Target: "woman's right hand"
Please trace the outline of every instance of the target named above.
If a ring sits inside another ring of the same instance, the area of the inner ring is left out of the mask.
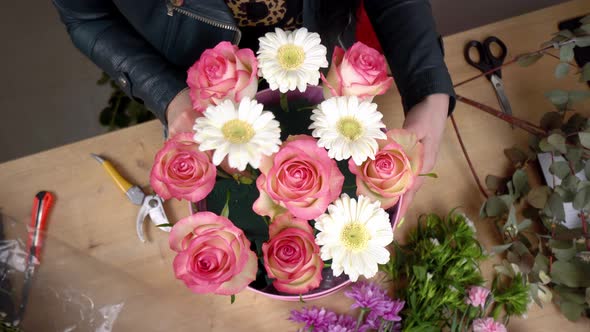
[[[189,94],[189,89],[187,88],[179,93],[170,103],[167,109],[166,113],[168,124],[169,138],[179,133],[186,132],[192,132],[195,120],[199,114],[197,111],[193,110],[192,103]]]

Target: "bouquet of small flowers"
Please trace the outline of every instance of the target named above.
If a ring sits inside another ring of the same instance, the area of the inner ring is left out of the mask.
[[[188,71],[188,83],[194,111],[198,113],[193,132],[179,134],[169,139],[156,155],[150,179],[153,189],[164,199],[176,198],[195,202],[192,215],[177,222],[172,228],[169,239],[170,248],[177,253],[173,264],[175,275],[196,293],[235,294],[249,285],[257,289],[287,294],[305,294],[319,287],[323,279],[344,274],[354,282],[360,275],[369,278],[377,273],[378,265],[388,262],[390,253],[386,248],[394,239],[389,212],[412,185],[421,168],[423,148],[414,135],[400,129],[386,130],[372,97],[385,93],[392,84],[383,55],[359,42],[346,51],[336,47],[327,76],[319,71],[328,67],[326,47],[322,45],[319,35],[302,28],[294,31],[277,30],[260,38],[258,53],[223,42],[203,53],[200,58]],[[262,92],[256,93],[264,80],[277,101],[262,104]],[[319,91],[320,102],[308,96]],[[318,87],[321,78],[323,89]]]

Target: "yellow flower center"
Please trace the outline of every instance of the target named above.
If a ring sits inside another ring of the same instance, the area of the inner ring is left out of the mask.
[[[363,133],[363,129],[361,123],[353,117],[343,117],[338,121],[337,125],[337,129],[340,134],[352,141],[356,140],[361,137]]]
[[[303,63],[305,58],[305,54],[303,48],[299,46],[292,44],[282,45],[278,50],[278,61],[281,67],[286,70],[291,70],[299,68]]]
[[[226,140],[232,143],[236,144],[240,144],[244,143],[249,142],[254,135],[255,131],[250,124],[244,121],[238,119],[234,119],[225,123],[222,128],[222,132]]]
[[[370,235],[365,225],[357,222],[353,222],[346,225],[343,229],[341,233],[340,240],[344,245],[346,249],[353,251],[358,251],[363,250],[367,248]]]

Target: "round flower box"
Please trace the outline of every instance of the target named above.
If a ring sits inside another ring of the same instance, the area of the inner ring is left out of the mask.
[[[209,211],[220,214],[226,204],[229,208],[229,218],[238,227],[242,229],[252,244],[252,250],[259,251],[262,243],[268,240],[268,227],[264,218],[255,214],[252,210],[252,205],[259,194],[255,184],[246,185],[234,179],[225,179],[218,182],[212,192],[202,201],[190,204],[191,214],[200,211]],[[281,130],[285,136],[280,138],[284,141],[288,135],[309,134],[310,116],[313,107],[324,100],[322,88],[317,86],[309,86],[305,92],[291,91],[286,94],[286,100],[281,101],[281,94],[277,91],[272,91],[268,89],[260,91],[256,94],[256,100],[265,105],[265,109],[272,110],[281,125]],[[257,279],[247,287],[257,293],[276,299],[287,301],[312,300],[327,296],[346,286],[351,282],[346,274],[335,277],[330,267],[324,267],[322,271],[322,279],[318,287],[306,293],[298,295],[289,294],[278,291],[271,283],[266,275],[263,264],[259,261]],[[345,176],[344,191],[353,197],[356,193],[355,176],[348,171],[348,162],[339,163],[339,167]],[[398,204],[387,210],[394,230],[399,221],[398,208],[404,197],[400,197]],[[285,109],[285,101],[288,101],[288,109]]]

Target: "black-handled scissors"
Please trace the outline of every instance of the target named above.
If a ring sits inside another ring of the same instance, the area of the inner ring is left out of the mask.
[[[465,46],[464,51],[464,56],[467,62],[472,66],[478,69],[483,73],[487,73],[486,76],[493,86],[503,112],[508,115],[512,115],[512,110],[510,104],[506,95],[503,82],[501,78],[502,76],[500,68],[492,73],[488,73],[493,70],[502,66],[507,55],[507,48],[503,41],[494,36],[492,36],[487,38],[482,42],[474,40],[469,41]],[[491,51],[492,44],[495,44],[499,46],[500,52],[497,56]],[[478,61],[474,61],[471,56],[471,52],[472,48],[476,50],[478,57]]]

